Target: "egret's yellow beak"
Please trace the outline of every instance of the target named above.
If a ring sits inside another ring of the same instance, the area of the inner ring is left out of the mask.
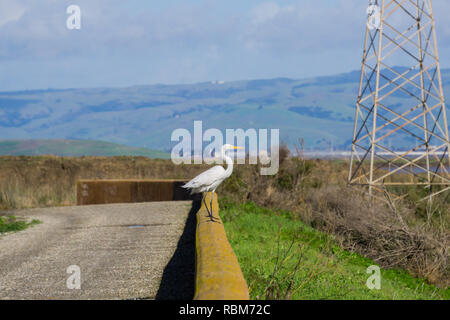
[[[232,148],[237,149],[245,149],[243,147],[239,147],[235,146]]]

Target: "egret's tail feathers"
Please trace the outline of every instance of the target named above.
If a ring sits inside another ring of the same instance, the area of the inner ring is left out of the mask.
[[[190,189],[190,193],[191,195],[194,194],[199,193],[197,189],[197,188],[194,187],[191,182],[189,182],[187,183],[181,186],[183,187],[181,188]]]
[[[189,182],[188,182],[181,186],[184,188],[191,188],[192,186],[192,184],[190,180]]]

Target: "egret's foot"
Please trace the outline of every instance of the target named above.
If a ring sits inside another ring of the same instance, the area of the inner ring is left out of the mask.
[[[214,223],[220,223],[220,220],[216,218],[212,217],[210,217],[210,221]]]
[[[209,217],[212,222],[218,222],[221,220],[217,217],[214,217],[213,214],[210,214]]]
[[[210,211],[206,205],[207,215],[207,217],[213,222],[218,222],[220,221],[219,218],[213,216],[213,215]]]
[[[207,205],[205,200],[206,196],[207,195],[204,195],[202,201],[207,211],[207,215],[212,222],[219,222],[220,220],[220,219],[213,216],[212,201],[210,202],[210,206]]]
[[[210,220],[213,222],[219,222],[220,220],[220,219],[213,216],[210,216]]]

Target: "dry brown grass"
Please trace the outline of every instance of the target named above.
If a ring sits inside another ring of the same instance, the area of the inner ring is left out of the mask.
[[[304,160],[300,154],[288,158],[288,153],[281,149],[280,156],[280,172],[274,176],[260,176],[260,166],[237,165],[234,174],[217,190],[220,194],[238,202],[252,201],[265,207],[288,210],[297,214],[299,218],[316,228],[331,233],[347,249],[356,251],[372,259],[385,268],[397,267],[407,269],[412,273],[421,276],[438,285],[445,286],[449,285],[448,253],[449,235],[448,222],[449,202],[444,204],[430,215],[430,208],[415,206],[413,201],[404,201],[393,210],[383,203],[369,201],[360,190],[346,187],[348,163],[344,161]],[[205,165],[175,165],[169,160],[154,160],[142,157],[95,157],[65,158],[48,156],[46,157],[0,157],[0,210],[20,208],[72,205],[76,203],[76,180],[81,179],[109,179],[132,178],[143,179],[156,178],[189,179],[209,167]]]
[[[37,157],[22,156],[18,157],[5,157],[0,157],[0,209],[8,209],[72,205],[76,204],[76,181],[80,179],[120,179],[169,178],[189,178],[205,169],[205,166],[175,166],[172,162],[164,160],[154,160],[143,157],[93,157],[67,158],[51,156]]]

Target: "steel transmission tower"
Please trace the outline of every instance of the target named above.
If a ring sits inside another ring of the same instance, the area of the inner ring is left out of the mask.
[[[396,198],[407,190],[404,186],[418,185],[423,187],[423,198],[431,199],[436,195],[450,190],[449,163],[449,138],[443,89],[440,69],[432,4],[432,0],[380,0],[370,2],[367,11],[368,16],[355,120],[349,176],[349,184],[367,186],[371,195],[387,194]]]

